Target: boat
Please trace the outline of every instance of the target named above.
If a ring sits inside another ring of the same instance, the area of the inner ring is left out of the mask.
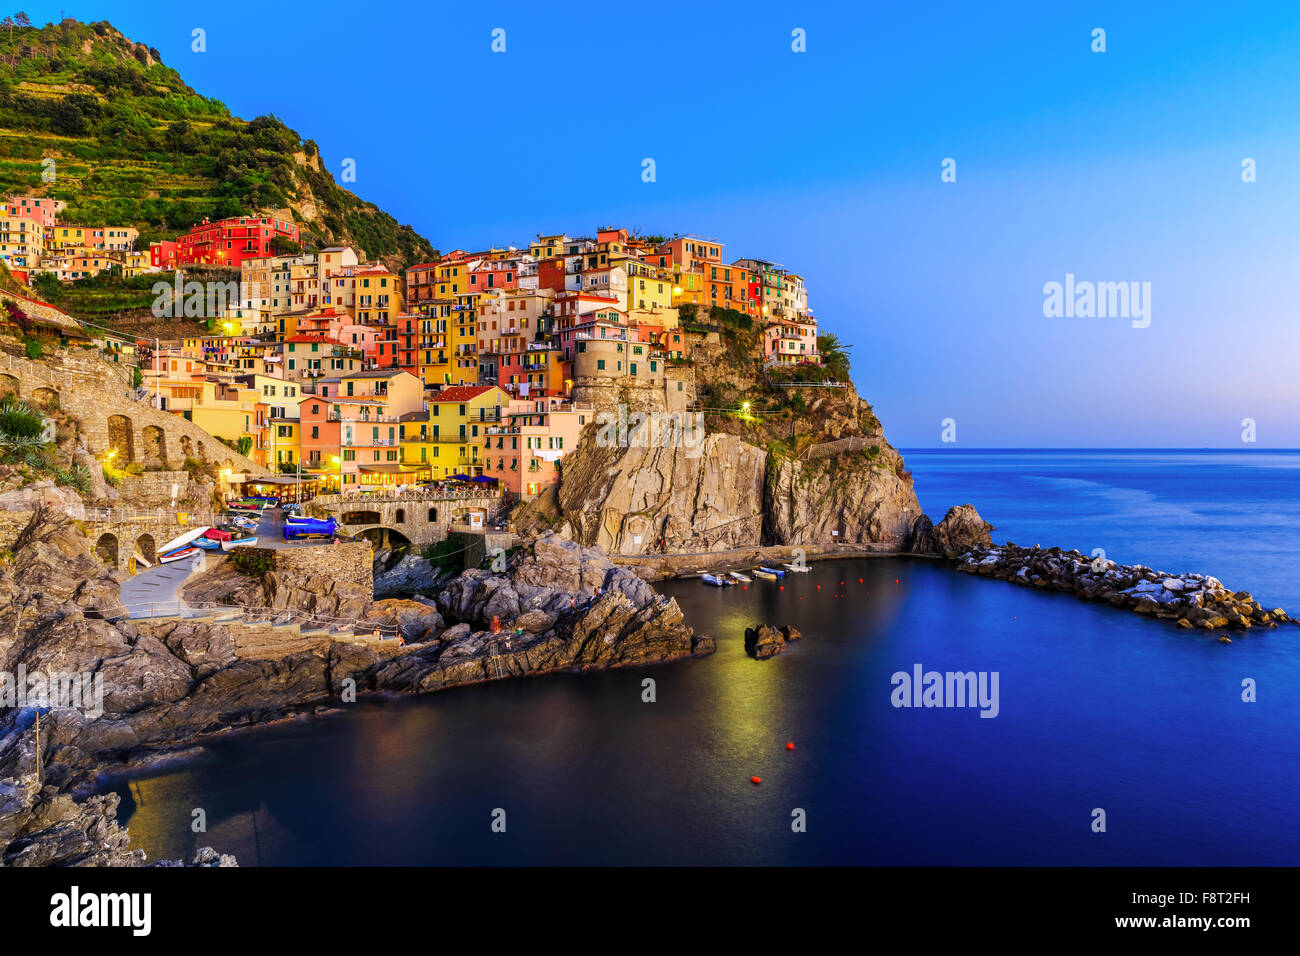
[[[306,515],[289,514],[285,516],[284,520],[286,524],[299,524],[312,521],[319,520]]]
[[[248,536],[246,537],[237,537],[220,543],[221,550],[228,552],[237,547],[256,545],[258,540],[256,536]]]
[[[738,583],[752,583],[752,579],[750,576],[738,571],[729,572],[729,576],[732,581]]]
[[[735,583],[728,578],[720,575],[709,573],[705,573],[701,575],[702,581],[706,584],[718,587],[732,586]]]
[[[756,568],[752,570],[753,576],[765,580],[775,580],[779,577],[774,573],[770,572],[762,568]]]
[[[785,575],[786,571],[782,569],[768,566],[761,566],[759,570],[766,572],[777,577],[782,577]]]
[[[141,565],[145,568],[151,568],[153,563],[146,559],[137,551],[133,556],[133,558],[137,564]]]
[[[169,563],[198,554],[199,550],[192,546],[187,546],[175,549],[159,555],[158,560],[162,563]]]
[[[782,566],[788,571],[795,573],[809,573],[811,569],[807,565],[801,564],[787,563]]]
[[[189,544],[209,530],[209,526],[200,526],[186,532],[166,543],[161,548],[157,549],[157,553],[161,555],[178,549]]]
[[[196,538],[192,543],[192,547],[198,548],[207,551],[213,551],[220,550],[222,543],[219,539],[205,537]]]
[[[308,519],[284,525],[283,533],[286,540],[296,536],[319,535],[333,535],[337,529],[337,524],[334,519],[323,520],[317,519]]]
[[[219,528],[209,528],[202,537],[205,538],[215,540],[219,542],[227,540],[233,537],[233,532]]]

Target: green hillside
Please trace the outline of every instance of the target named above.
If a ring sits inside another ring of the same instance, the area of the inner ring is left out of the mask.
[[[0,27],[0,192],[51,196],[68,202],[63,221],[88,224],[133,225],[141,231],[141,243],[173,236],[201,220],[257,212],[295,219],[302,231],[306,248],[349,243],[370,259],[383,259],[392,267],[429,259],[435,253],[429,242],[382,210],[339,187],[321,165],[318,148],[272,115],[247,121],[231,115],[224,103],[198,94],[183,82],[177,71],[162,64],[157,50],[127,39],[107,22],[86,24],[70,19],[43,27],[23,26],[9,18]],[[56,160],[55,182],[42,181],[43,159]]]

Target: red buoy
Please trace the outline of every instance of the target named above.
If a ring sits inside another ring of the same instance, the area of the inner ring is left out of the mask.
[[[751,777],[751,782],[756,785],[761,784],[761,777],[756,776]]]
[[[791,741],[786,743],[786,749],[791,751],[795,749],[795,744]]]

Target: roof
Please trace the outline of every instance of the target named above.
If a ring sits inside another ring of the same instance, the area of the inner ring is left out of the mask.
[[[464,402],[479,397],[497,386],[451,386],[431,395],[429,401],[437,403]]]
[[[431,465],[425,464],[421,465],[389,464],[378,463],[358,465],[359,471],[368,473],[391,474],[407,474],[429,469]]]

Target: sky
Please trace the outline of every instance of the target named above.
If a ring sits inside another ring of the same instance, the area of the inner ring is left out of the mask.
[[[445,249],[527,244],[538,232],[589,235],[606,224],[722,239],[727,257],[769,258],[804,276],[818,325],[851,346],[855,382],[899,447],[971,447],[1300,447],[1300,335],[1296,334],[1300,149],[1300,5],[1293,3],[927,3],[905,5],[737,2],[612,5],[385,3],[223,4],[198,10],[147,1],[28,6],[33,21],[107,19],[131,38],[149,44],[198,92],[221,99],[243,118],[271,112],[318,145],[336,179],[353,159],[357,181],[343,184]],[[1146,318],[1045,314],[1045,286],[1076,282],[1135,283],[1150,290]],[[194,29],[206,30],[206,51],[192,50]],[[645,159],[654,159],[654,182],[642,179]],[[491,49],[497,29],[504,30],[504,53]],[[1253,160],[1254,182],[1243,182],[1244,161]],[[950,158],[956,181],[941,176]]]

